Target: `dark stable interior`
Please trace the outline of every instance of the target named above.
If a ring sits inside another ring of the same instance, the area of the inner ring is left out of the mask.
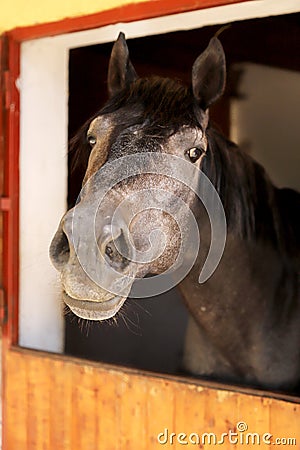
[[[124,305],[125,319],[119,318],[101,323],[87,323],[70,314],[66,315],[65,354],[163,373],[181,373],[180,364],[188,313],[177,288],[157,297],[146,299],[128,299]],[[211,118],[227,136],[230,128],[229,117],[230,100],[239,95],[239,81],[241,73],[230,69],[233,64],[239,62],[252,62],[292,70],[300,71],[300,13],[282,16],[237,22],[223,32],[220,37],[227,57],[228,79],[225,95],[211,111]],[[153,74],[180,79],[186,83],[190,84],[191,68],[194,61],[207,45],[209,40],[221,27],[221,25],[186,31],[182,31],[127,40],[131,58],[137,72],[141,77]],[[69,68],[69,137],[71,138],[85,121],[101,108],[107,97],[106,78],[112,43],[76,48],[70,51]],[[69,176],[69,204],[73,203],[80,190],[83,173],[75,172],[73,176]]]

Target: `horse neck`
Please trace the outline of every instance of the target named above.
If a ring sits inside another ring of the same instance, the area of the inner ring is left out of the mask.
[[[207,297],[212,297],[211,290],[216,294],[215,303],[224,302],[234,304],[239,301],[236,296],[242,298],[247,291],[253,305],[259,305],[262,300],[276,305],[276,310],[281,312],[285,317],[289,315],[295,300],[295,292],[298,292],[299,256],[299,233],[300,221],[297,212],[300,206],[300,195],[295,191],[276,188],[271,182],[263,168],[248,155],[244,154],[239,148],[227,140],[214,130],[209,130],[209,151],[202,169],[217,189],[224,207],[227,223],[227,239],[224,253],[212,280],[200,286],[196,280],[206,259],[211,243],[210,223],[202,205],[197,212],[197,219],[201,233],[201,246],[196,264],[187,279],[187,283],[195,287],[195,310],[200,295],[205,297],[205,290],[208,290]]]
[[[209,148],[207,158],[203,165],[203,170],[214,185],[219,194],[225,211],[228,229],[240,238],[250,240],[257,238],[265,240],[278,246],[281,240],[280,218],[276,196],[277,189],[274,187],[262,166],[256,162],[248,155],[240,150],[236,145],[225,139],[222,135],[212,128],[208,128],[208,135]]]

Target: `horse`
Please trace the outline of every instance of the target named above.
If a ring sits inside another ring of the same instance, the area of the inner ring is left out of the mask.
[[[109,98],[104,107],[86,122],[71,141],[71,151],[76,165],[85,171],[82,189],[75,205],[66,212],[50,245],[50,259],[61,276],[64,303],[78,317],[93,321],[107,320],[117,316],[136,283],[140,282],[140,296],[146,281],[150,281],[150,292],[170,269],[173,285],[178,285],[190,314],[182,364],[186,372],[195,376],[258,388],[291,391],[299,384],[300,376],[299,233],[299,218],[300,194],[290,188],[279,189],[272,183],[263,167],[220,133],[210,122],[209,109],[223,94],[226,83],[226,64],[224,50],[218,38],[214,36],[193,64],[190,87],[177,80],[154,76],[139,78],[130,59],[124,34],[120,33],[113,46],[108,69],[108,86]],[[211,217],[214,213],[218,222],[214,236]],[[208,256],[215,257],[212,269],[207,269]],[[200,281],[205,266],[209,273]],[[202,192],[198,195],[197,190],[202,182]]]

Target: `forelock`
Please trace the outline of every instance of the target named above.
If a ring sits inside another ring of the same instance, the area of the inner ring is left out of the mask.
[[[100,114],[107,114],[121,109],[125,107],[129,112],[139,110],[140,114],[139,118],[140,122],[148,124],[148,128],[163,135],[167,135],[177,131],[181,126],[186,125],[193,127],[199,125],[196,117],[194,99],[190,89],[185,86],[179,81],[166,78],[154,77],[149,78],[141,78],[132,83],[129,87],[116,96],[111,99],[100,112]]]

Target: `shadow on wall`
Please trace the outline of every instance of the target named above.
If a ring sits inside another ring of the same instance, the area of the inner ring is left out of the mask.
[[[286,70],[255,64],[245,63],[235,65],[234,69],[242,73],[239,88],[240,97],[231,101],[231,138],[266,168],[273,182],[279,187],[289,187],[300,191],[299,169],[300,165],[300,137],[299,128],[300,106],[299,98],[300,86],[300,72]]]

